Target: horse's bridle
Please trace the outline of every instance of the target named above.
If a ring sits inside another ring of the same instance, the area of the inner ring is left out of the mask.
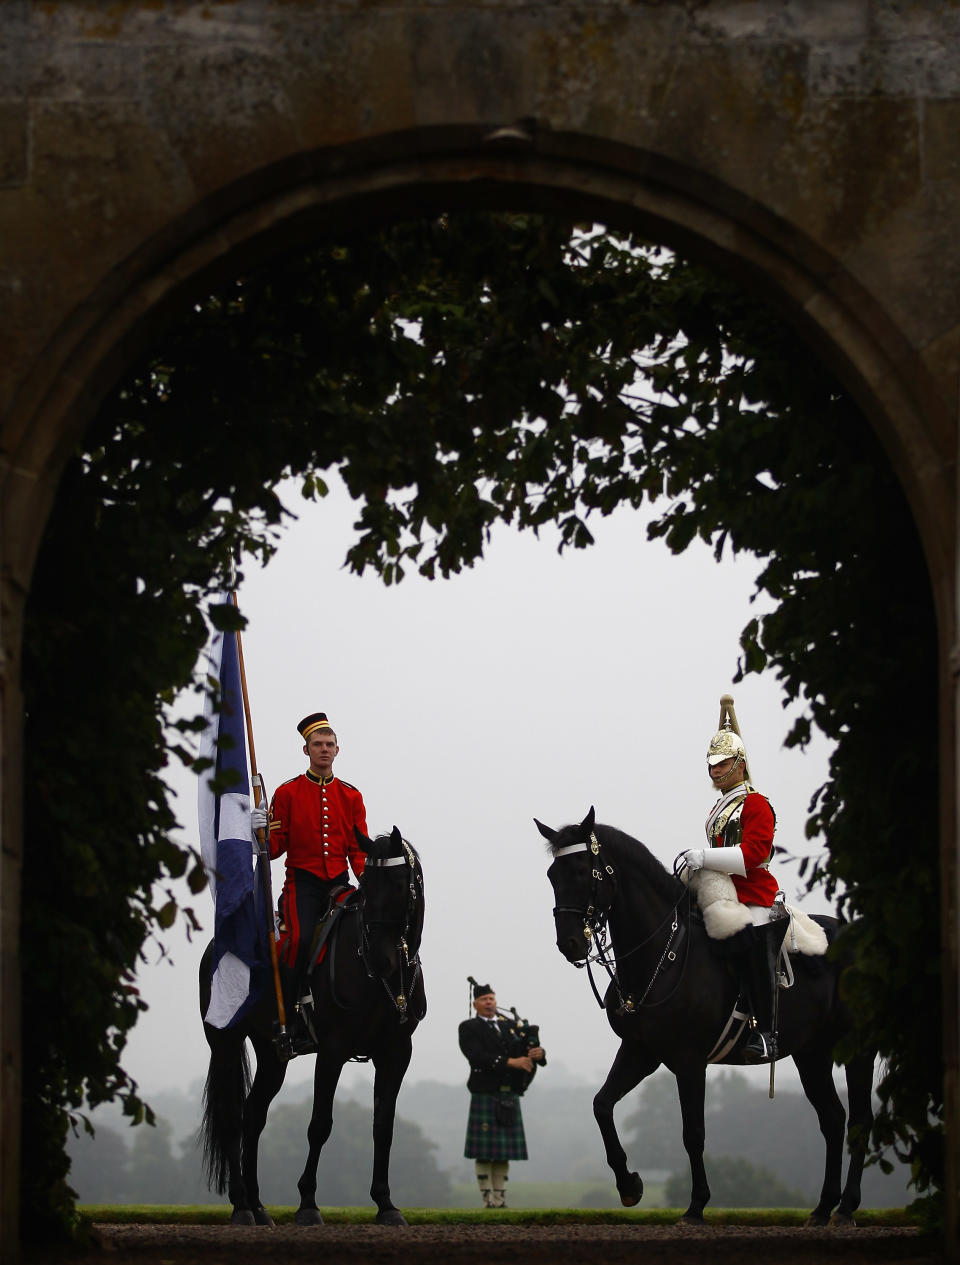
[[[631,994],[624,995],[619,984],[616,958],[612,966],[608,958],[607,924],[616,889],[615,869],[600,856],[601,845],[593,829],[588,840],[561,847],[553,853],[553,859],[582,852],[591,852],[594,858],[590,902],[586,907],[554,906],[554,918],[559,913],[573,914],[583,918],[585,940],[596,943],[596,950],[592,956],[588,953],[584,961],[572,963],[578,968],[586,967],[592,990],[601,1009],[604,1003],[593,977],[590,965],[596,960],[604,967],[619,999],[617,1014],[632,1013],[644,1005],[650,992],[666,963],[674,961],[677,955],[671,948],[680,924],[679,902],[650,935],[619,956],[620,962],[648,944],[669,919],[670,930],[664,950],[651,977],[639,999],[635,999]],[[607,897],[601,905],[601,895]],[[669,998],[662,998],[658,1005]]]
[[[609,890],[603,887],[605,872],[610,878],[609,887],[613,887],[615,879],[614,868],[600,859],[600,844],[593,830],[588,840],[562,847],[554,852],[553,859],[582,852],[591,852],[595,859],[592,869],[592,883],[590,901],[587,907],[555,906],[553,910],[554,918],[559,914],[575,914],[583,919],[585,939],[589,942],[605,931],[608,913],[615,893],[610,891],[608,899],[601,901],[601,897]]]
[[[374,919],[368,920],[361,914],[360,946],[359,951],[369,978],[378,978],[400,1017],[401,1024],[407,1022],[409,1001],[420,975],[421,965],[418,949],[411,960],[409,946],[411,927],[422,891],[422,873],[418,868],[415,854],[407,842],[401,839],[404,855],[395,857],[368,858],[366,866],[384,868],[405,865],[409,867],[403,928],[396,942],[400,963],[398,989],[394,995],[385,977],[377,975],[370,965],[368,958],[369,945],[367,928],[387,920]],[[413,971],[405,986],[404,974],[412,965]]]

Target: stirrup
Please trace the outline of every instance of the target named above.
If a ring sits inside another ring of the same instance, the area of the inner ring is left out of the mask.
[[[777,1057],[777,1047],[776,1034],[764,1033],[758,1029],[754,1029],[744,1044],[741,1051],[744,1063],[752,1065],[775,1061]]]
[[[293,1051],[295,1055],[302,1054],[316,1053],[318,1048],[315,1032],[309,1013],[312,1007],[308,1007],[304,1002],[297,1008],[290,1032]]]

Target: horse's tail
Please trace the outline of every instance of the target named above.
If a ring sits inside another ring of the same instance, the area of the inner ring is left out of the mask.
[[[245,1037],[241,1031],[214,1029],[204,1025],[210,1047],[210,1058],[202,1101],[203,1110],[199,1131],[199,1142],[202,1150],[203,1164],[208,1188],[222,1194],[226,1191],[229,1179],[231,1151],[239,1158],[241,1127],[243,1107],[251,1085],[250,1067]]]

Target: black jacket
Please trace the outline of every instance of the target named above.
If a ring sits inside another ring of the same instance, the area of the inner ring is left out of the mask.
[[[470,1064],[470,1071],[467,1086],[471,1093],[523,1092],[530,1082],[532,1074],[506,1066],[508,1058],[527,1054],[524,1042],[518,1037],[510,1021],[500,1020],[499,1030],[489,1021],[477,1017],[463,1021],[459,1026],[458,1037],[460,1048]]]

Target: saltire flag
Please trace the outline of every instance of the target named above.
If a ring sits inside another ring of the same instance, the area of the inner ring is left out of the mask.
[[[211,999],[204,1020],[219,1029],[238,1023],[268,991],[270,969],[261,866],[270,864],[268,859],[257,859],[250,819],[250,790],[237,632],[215,632],[208,650],[208,674],[219,683],[216,692],[208,688],[204,710],[207,723],[201,738],[199,756],[211,761],[212,767],[201,772],[199,782],[199,822],[201,853],[215,907]],[[216,794],[210,782],[216,773],[224,790]],[[219,709],[215,708],[213,693],[219,693]],[[229,782],[223,774],[234,774]]]

